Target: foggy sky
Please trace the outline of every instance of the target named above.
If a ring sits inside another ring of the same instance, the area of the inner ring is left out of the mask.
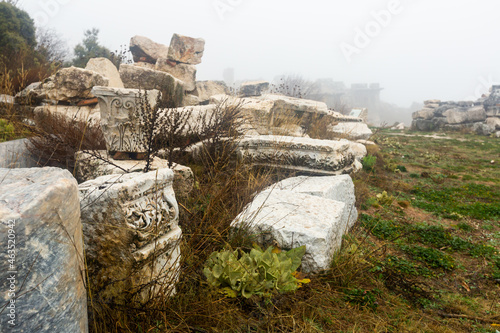
[[[500,4],[492,0],[357,0],[353,1],[327,0],[175,0],[156,1],[148,0],[21,0],[20,5],[41,25],[54,29],[63,36],[71,48],[82,40],[84,30],[94,27],[100,28],[100,43],[113,50],[119,49],[120,45],[128,44],[131,36],[142,35],[167,45],[173,33],[204,38],[206,43],[203,61],[198,67],[198,80],[221,80],[224,68],[234,67],[236,80],[266,79],[271,81],[275,76],[283,74],[299,74],[308,79],[329,78],[349,84],[379,82],[383,88],[382,100],[404,106],[427,99],[458,100],[480,96],[494,83],[500,84],[500,21],[498,17]],[[344,54],[350,55],[350,63]]]

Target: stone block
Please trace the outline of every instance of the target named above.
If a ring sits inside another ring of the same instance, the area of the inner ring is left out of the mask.
[[[82,226],[80,218],[80,205],[78,194],[77,182],[67,170],[46,167],[26,169],[0,169],[0,243],[4,245],[1,250],[0,271],[0,304],[11,306],[4,309],[0,318],[1,331],[16,332],[88,332],[87,313],[87,295],[85,279],[85,266],[83,258]],[[16,316],[8,318],[12,309]],[[8,322],[14,318],[15,327]]]
[[[99,58],[93,58],[89,60],[87,64],[85,69],[88,70],[93,71],[101,75],[109,80],[108,87],[120,88],[124,88],[124,86],[117,68],[110,60],[106,58],[101,57]]]
[[[130,50],[133,56],[134,62],[144,62],[149,63],[154,65],[158,59],[162,58],[166,58],[168,56],[169,48],[168,46],[158,43],[146,37],[140,36],[133,36],[130,41]]]
[[[174,34],[171,40],[168,55],[168,59],[173,61],[182,63],[195,65],[201,63],[201,59],[203,55],[205,45],[205,41],[200,38],[195,38],[184,36],[178,34]]]

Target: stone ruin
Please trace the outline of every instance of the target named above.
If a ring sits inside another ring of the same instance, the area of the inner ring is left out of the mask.
[[[424,102],[425,106],[422,110],[413,113],[412,129],[422,131],[435,131],[442,130],[455,131],[466,130],[481,135],[494,135],[500,138],[500,86],[492,86],[490,94],[483,97],[474,102],[467,101],[457,102],[443,102],[439,100],[429,100]]]
[[[31,85],[15,97],[16,103],[33,107],[34,118],[47,113],[100,126],[106,141],[106,151],[76,153],[78,182],[67,172],[54,168],[0,169],[0,220],[4,238],[8,233],[10,220],[18,221],[20,236],[29,255],[19,258],[20,268],[30,264],[36,252],[40,265],[33,266],[37,273],[27,284],[37,290],[24,296],[26,313],[37,308],[40,321],[22,327],[21,331],[54,332],[87,331],[86,286],[93,292],[93,297],[103,301],[121,304],[143,304],[162,287],[164,295],[173,295],[178,277],[182,231],[178,225],[179,211],[176,197],[189,195],[194,183],[193,171],[177,164],[168,169],[168,162],[159,156],[154,157],[150,172],[143,173],[145,147],[132,138],[137,131],[132,115],[139,107],[139,99],[145,90],[153,106],[160,90],[166,86],[174,98],[183,105],[176,112],[184,112],[188,106],[192,115],[188,122],[196,121],[196,115],[211,114],[221,102],[241,105],[244,122],[240,129],[244,135],[237,148],[237,158],[250,164],[297,171],[305,176],[285,180],[260,193],[232,224],[235,229],[247,224],[260,236],[262,245],[276,240],[284,249],[306,245],[307,251],[304,262],[304,271],[315,272],[328,268],[334,253],[339,249],[342,237],[357,219],[353,184],[349,174],[362,169],[361,161],[367,152],[364,144],[372,133],[361,118],[346,116],[329,109],[325,103],[266,93],[269,82],[246,82],[237,96],[230,95],[226,84],[214,81],[196,81],[196,65],[201,63],[204,47],[204,40],[174,34],[169,47],[136,35],[130,44],[135,64],[121,64],[119,71],[109,60],[102,58],[91,59],[85,69],[72,67],[62,69],[45,81]],[[303,122],[313,117],[329,121],[328,130],[344,138],[336,140],[313,140],[305,134]],[[280,118],[291,116],[301,120],[292,126],[280,126]],[[42,200],[28,200],[34,193],[43,193]],[[82,268],[85,251],[88,282]],[[0,275],[5,288],[7,266]],[[51,291],[55,286],[68,292],[55,294]],[[191,151],[194,158],[199,151],[195,145]],[[32,228],[32,223],[41,223],[42,227]]]

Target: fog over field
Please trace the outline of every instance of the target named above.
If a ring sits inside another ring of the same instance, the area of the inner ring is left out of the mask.
[[[221,80],[225,68],[234,68],[236,80],[264,79],[271,81],[279,74],[298,74],[309,80],[324,78],[345,82],[348,87],[353,83],[379,83],[382,88],[381,100],[407,108],[414,102],[421,102],[426,99],[461,100],[480,97],[493,84],[500,81],[500,68],[498,64],[500,46],[497,42],[500,31],[498,16],[499,4],[493,1],[442,0],[438,1],[387,0],[329,1],[312,0],[307,2],[295,0],[195,0],[169,1],[27,0],[20,0],[19,5],[35,18],[38,25],[54,29],[61,34],[71,48],[82,40],[84,30],[94,27],[100,28],[100,43],[113,50],[128,42],[133,35],[144,35],[167,46],[173,33],[205,38],[206,46],[203,61],[198,67],[198,80]]]

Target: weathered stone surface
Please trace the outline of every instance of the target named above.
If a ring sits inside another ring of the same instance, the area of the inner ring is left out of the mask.
[[[39,89],[35,90],[39,97],[39,98],[67,102],[77,102],[81,100],[96,97],[92,95],[91,90],[94,86],[108,86],[109,80],[96,72],[74,67],[70,67],[61,69],[55,74],[44,81]]]
[[[184,36],[175,33],[172,37],[167,58],[170,60],[182,63],[191,64],[195,65],[201,63],[201,59],[203,55],[205,45],[205,41],[200,38],[195,38]]]
[[[165,87],[173,91],[177,89],[185,90],[184,86],[184,82],[165,72],[150,69],[126,64],[122,64],[120,67],[120,75],[126,89],[141,89],[150,90],[155,89],[160,90]]]
[[[337,124],[328,128],[328,130],[338,135],[343,138],[347,138],[352,140],[356,140],[360,139],[365,140],[369,139],[373,134],[373,133],[365,123],[341,122]]]
[[[99,58],[93,58],[89,60],[87,64],[85,69],[88,70],[93,71],[101,75],[109,80],[108,87],[120,88],[124,88],[124,86],[119,73],[116,67],[110,60],[106,58],[101,57]]]
[[[0,106],[10,106],[14,104],[15,102],[15,97],[13,96],[2,94],[0,94]]]
[[[134,137],[140,132],[139,125],[136,118],[132,116],[136,111],[138,107],[139,97],[144,95],[144,91],[141,92],[137,89],[124,89],[104,87],[95,87],[92,91],[98,98],[101,117],[101,126],[106,142],[107,150],[113,154],[117,152],[138,153],[142,153],[146,151],[145,146]],[[156,89],[147,92],[147,97],[151,106],[156,105],[157,97],[159,93]]]
[[[132,64],[133,66],[138,67],[154,70],[156,70],[156,64],[153,64],[145,62],[134,62],[136,63]]]
[[[366,147],[360,144],[345,140],[334,141],[328,140],[318,140],[300,137],[274,136],[261,136],[243,138],[239,144],[238,153],[239,158],[252,164],[295,170],[309,174],[318,175],[334,175],[347,174],[358,171],[360,165],[358,159],[362,150],[366,156]]]
[[[178,226],[178,207],[172,185],[175,173],[169,169],[160,169],[152,172],[102,176],[79,185],[82,214],[83,230],[86,248],[89,282],[95,291],[94,297],[123,304],[131,301],[142,302],[147,301],[153,293],[163,287],[167,294],[174,292],[173,285],[177,279],[180,252],[178,243],[182,233]]]
[[[441,102],[441,100],[433,99],[435,100],[430,100],[424,101],[425,106],[426,105],[433,104],[440,104]]]
[[[433,118],[434,116],[435,111],[434,109],[424,108],[423,110],[417,111],[412,114],[413,119],[420,119],[429,120]]]
[[[155,70],[165,72],[170,74],[176,78],[184,82],[184,87],[186,91],[194,91],[196,88],[196,66],[187,64],[173,62],[165,58],[160,58],[156,63]]]
[[[191,94],[187,94],[189,95],[184,96],[183,102],[183,106],[196,106],[201,104],[201,101],[199,97]]]
[[[158,59],[167,57],[169,52],[169,47],[163,44],[157,43],[146,37],[140,36],[133,36],[130,41],[130,50],[133,56],[134,62],[144,62],[148,63],[155,64]]]
[[[404,123],[397,123],[399,124],[394,124],[396,125],[392,127],[391,130],[404,130],[405,128],[405,127]]]
[[[58,116],[63,117],[68,121],[75,121],[99,125],[101,117],[100,113],[100,109],[98,105],[94,106],[76,106],[54,105],[46,105],[34,108],[34,117],[36,122],[40,121],[41,116],[49,114]]]
[[[417,119],[412,121],[412,128],[417,130],[426,132],[427,131],[432,131],[436,129],[438,129],[437,128],[434,123],[431,120]]]
[[[40,102],[41,100],[38,96],[37,90],[41,87],[42,82],[34,82],[26,87],[25,89],[15,95],[15,102],[21,105],[34,105]]]
[[[146,161],[142,160],[115,160],[105,151],[94,151],[92,154],[80,151],[75,154],[76,166],[76,177],[79,182],[85,182],[102,176],[116,174],[121,174],[137,172],[141,172],[145,169]],[[171,168],[174,172],[174,177],[173,188],[177,196],[182,196],[186,197],[191,191],[194,185],[194,175],[191,168],[174,163]],[[150,167],[150,171],[169,168],[168,161],[155,156]]]
[[[196,89],[193,93],[198,96],[200,100],[200,103],[208,104],[210,101],[210,97],[216,95],[224,95],[229,94],[229,89],[226,84],[222,81],[196,81]]]
[[[355,205],[356,201],[354,183],[349,175],[338,175],[340,176],[318,177],[309,177],[303,176],[286,179],[270,187],[270,189],[288,190],[297,193],[307,194],[345,203],[345,208],[342,215],[342,225],[345,225],[350,228],[354,225],[358,218],[358,213]]]
[[[307,272],[317,272],[329,268],[335,252],[340,248],[343,235],[347,229],[346,221],[343,221],[344,203],[316,196],[284,190],[275,189],[271,191],[265,191],[259,194],[232,223],[232,227],[248,227],[255,235],[257,242],[265,246],[277,242],[281,248],[286,250],[306,245],[306,253],[302,260],[302,271]]]
[[[38,166],[37,163],[37,158],[31,154],[31,152],[26,148],[30,141],[27,139],[21,139],[0,143],[0,168],[30,168]]]
[[[456,124],[477,122],[486,121],[486,113],[483,106],[479,106],[481,107],[476,107],[468,109],[466,108],[456,108],[447,110],[443,114],[446,118],[446,122],[449,124]]]
[[[493,128],[497,129],[495,130],[500,130],[500,118],[496,117],[490,117],[486,119],[486,124]]]
[[[80,219],[80,206],[76,181],[68,171],[55,168],[34,168],[30,169],[0,169],[0,241],[3,245],[0,266],[0,304],[12,306],[4,309],[0,318],[1,331],[18,332],[88,332],[87,315],[87,294],[85,290],[82,233],[82,227]],[[15,294],[10,296],[11,283]],[[7,321],[15,319],[13,326]],[[15,312],[14,318],[7,316]],[[15,281],[8,279],[15,276]],[[9,263],[8,258],[15,259]]]
[[[248,97],[261,96],[269,87],[269,82],[265,81],[254,81],[250,82],[246,82],[242,84],[241,85],[240,90],[239,92],[241,97]]]

